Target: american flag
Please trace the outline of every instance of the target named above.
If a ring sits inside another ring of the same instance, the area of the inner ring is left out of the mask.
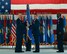
[[[60,12],[63,13],[67,13],[67,0],[55,0],[57,1],[53,0],[33,0],[35,1],[31,0],[22,0],[24,1],[20,0],[11,0],[11,10],[14,10],[15,13],[23,11],[21,12],[25,12],[26,8],[26,4],[30,4],[29,5],[31,12],[31,13],[35,11],[36,12],[43,12],[52,13],[56,13]]]
[[[6,12],[11,12],[12,14],[14,10],[15,13],[20,12],[25,12],[26,10],[26,4],[29,4],[31,12],[31,13],[35,11],[36,12],[42,12],[55,13],[61,12],[62,13],[67,13],[67,0],[55,0],[57,1],[53,0],[33,0],[35,1],[29,0],[22,0],[24,1],[20,0],[0,0],[0,12],[2,13]],[[11,10],[12,11],[10,11],[10,10]]]
[[[12,24],[11,31],[11,36],[10,45],[15,45],[16,39],[16,22],[14,18],[14,14],[13,16]]]

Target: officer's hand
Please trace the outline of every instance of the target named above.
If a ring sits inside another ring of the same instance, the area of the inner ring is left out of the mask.
[[[28,27],[31,28],[33,26],[31,25]]]

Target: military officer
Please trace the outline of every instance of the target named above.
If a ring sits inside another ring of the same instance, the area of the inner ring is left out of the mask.
[[[39,48],[39,39],[40,31],[39,30],[40,24],[37,18],[38,18],[37,15],[36,13],[34,16],[34,20],[32,24],[32,33],[34,38],[35,44],[35,51],[32,52],[39,52],[40,51]]]
[[[64,52],[63,43],[63,39],[64,31],[63,27],[64,28],[63,22],[63,18],[61,18],[61,14],[57,14],[58,21],[57,22],[57,40],[58,44],[57,45],[58,51],[56,52]]]
[[[16,22],[17,26],[16,31],[16,45],[15,52],[25,52],[23,51],[22,50],[22,40],[23,36],[26,31],[26,25],[24,21],[24,16],[23,18],[21,13],[19,13],[18,16],[18,18]],[[22,17],[22,21],[21,19]]]

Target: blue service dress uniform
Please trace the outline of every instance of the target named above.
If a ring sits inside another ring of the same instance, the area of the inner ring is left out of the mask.
[[[57,47],[59,51],[57,52],[64,52],[63,44],[64,32],[64,28],[63,30],[64,26],[63,23],[63,18],[60,17],[58,20],[57,25],[57,43],[58,41]]]
[[[26,26],[25,22],[23,22],[19,19],[17,19],[16,25],[17,23],[16,34],[16,45],[15,52],[22,52],[22,41],[24,33],[26,33]]]
[[[34,22],[33,20],[32,27],[32,31],[35,43],[35,52],[39,52],[39,39],[40,31],[39,30],[40,24],[37,18]]]

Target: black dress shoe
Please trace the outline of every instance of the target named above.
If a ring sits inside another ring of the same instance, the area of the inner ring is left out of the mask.
[[[32,51],[30,50],[25,50],[28,51]]]
[[[33,51],[34,53],[38,53],[40,51]]]
[[[65,51],[57,51],[58,53],[63,52]]]
[[[15,53],[20,53],[25,51],[15,51]]]

